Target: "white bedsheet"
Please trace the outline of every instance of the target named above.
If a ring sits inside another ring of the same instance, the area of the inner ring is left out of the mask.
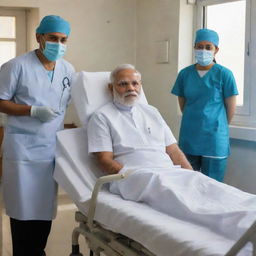
[[[107,191],[100,194],[95,219],[109,229],[132,238],[142,244],[153,253],[159,256],[194,256],[221,255],[223,256],[234,243],[234,241],[229,240],[212,232],[201,226],[195,225],[191,223],[182,221],[156,211],[144,204],[124,200],[117,196]],[[78,203],[78,207],[83,213],[87,213],[87,204]]]
[[[144,204],[124,200],[117,195],[112,194],[107,191],[100,193],[96,211],[96,220],[104,226],[111,230],[127,236],[142,244],[153,253],[159,256],[211,256],[216,255],[223,256],[235,242],[219,235],[201,226],[174,218],[154,210]],[[58,135],[58,154],[56,160],[56,166],[54,175],[56,180],[75,202],[81,212],[86,213],[88,209],[86,201],[91,197],[91,190],[96,180],[100,173],[92,159],[88,158],[85,131],[82,129],[76,129],[61,131]],[[250,254],[246,249],[238,255],[249,256]]]

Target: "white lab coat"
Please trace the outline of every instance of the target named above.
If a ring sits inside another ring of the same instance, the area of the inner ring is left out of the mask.
[[[52,82],[50,80],[45,69],[37,57],[34,51],[32,51],[8,62],[1,67],[0,74],[0,99],[12,101],[19,104],[42,106],[48,106],[61,113],[53,121],[42,123],[39,119],[28,116],[13,116],[9,115],[6,123],[3,145],[3,192],[6,212],[10,217],[21,220],[50,220],[54,218],[56,214],[56,197],[57,187],[53,176],[56,136],[56,132],[63,128],[63,121],[66,107],[70,98],[70,83],[63,85],[63,80],[66,76],[71,83],[71,77],[74,71],[73,67],[63,59],[57,61]]]

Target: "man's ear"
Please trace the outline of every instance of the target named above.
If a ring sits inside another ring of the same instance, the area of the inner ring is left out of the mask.
[[[214,54],[218,54],[216,53],[220,50],[218,49],[220,48],[216,47]]]
[[[113,95],[113,85],[114,84],[110,83],[108,84],[108,88]]]
[[[40,42],[40,34],[36,33],[36,40],[39,44]]]

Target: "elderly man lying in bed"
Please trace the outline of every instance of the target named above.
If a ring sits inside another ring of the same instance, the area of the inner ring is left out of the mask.
[[[249,194],[227,185],[219,182],[193,170],[184,155],[179,148],[171,131],[155,107],[149,105],[138,103],[141,91],[141,75],[132,65],[124,64],[117,67],[111,74],[109,87],[113,96],[113,102],[107,104],[101,108],[90,118],[87,130],[89,153],[93,153],[104,171],[109,174],[130,172],[129,176],[124,180],[113,182],[110,186],[110,192],[121,195],[124,199],[143,202],[157,210],[177,218],[205,226],[220,234],[236,241],[256,219],[256,195]]]

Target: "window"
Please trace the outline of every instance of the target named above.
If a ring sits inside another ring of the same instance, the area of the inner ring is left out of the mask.
[[[0,8],[0,62],[0,66],[11,59],[26,52],[26,11],[22,9],[10,9]],[[5,122],[5,115],[2,113],[0,113],[0,127],[4,126]]]
[[[25,10],[9,9],[0,9],[0,29],[1,27],[0,34],[0,67],[4,63],[13,58],[25,52],[26,50],[26,27]]]
[[[256,46],[255,48],[256,38],[255,22],[256,20],[256,5],[255,1],[247,0],[197,0],[197,20],[196,29],[204,27],[215,30],[219,33],[220,39],[219,51],[216,57],[217,62],[229,68],[233,73],[235,77],[239,91],[239,95],[237,99],[237,103],[236,114],[233,120],[232,124],[239,126],[253,127],[256,128],[256,102],[254,99],[256,95],[256,85],[254,81],[256,81],[256,64],[255,60],[256,54]]]
[[[239,94],[237,101],[238,106],[242,106],[244,101],[244,63],[245,41],[245,13],[246,1],[235,1],[237,2],[232,2],[209,6],[207,7],[206,18],[207,23],[206,26],[213,29],[218,32],[221,39],[220,51],[217,57],[219,62],[225,66],[230,68],[233,72],[238,86]],[[227,13],[229,14],[227,20]]]
[[[16,32],[15,30],[15,26],[16,20],[15,22],[15,17],[1,16],[0,17],[0,25],[1,29],[0,34],[0,54],[1,58],[0,61],[0,65],[12,58],[14,58],[16,55],[16,49],[15,36]]]

